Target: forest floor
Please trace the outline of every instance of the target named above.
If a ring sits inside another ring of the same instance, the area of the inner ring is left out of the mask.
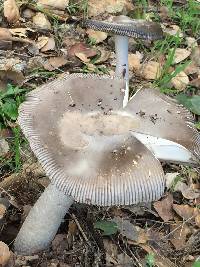
[[[44,189],[48,185],[49,181],[33,154],[17,123],[19,105],[24,101],[26,93],[45,83],[60,77],[65,73],[79,72],[114,75],[115,64],[114,41],[112,35],[82,28],[81,24],[82,18],[91,17],[104,21],[114,16],[123,14],[135,19],[143,19],[155,21],[161,24],[164,32],[164,39],[152,42],[130,39],[129,56],[131,94],[142,87],[153,87],[176,99],[193,113],[196,129],[200,128],[200,0],[164,0],[160,1],[102,0],[67,0],[63,1],[47,0],[6,0],[0,0],[0,241],[5,242],[0,244],[0,266],[63,267],[83,266],[87,267],[104,266],[129,267],[133,266],[144,267],[200,267],[200,168],[173,164],[162,164],[166,176],[166,190],[162,199],[153,203],[120,207],[103,208],[75,203],[66,217],[49,249],[36,255],[28,256],[15,255],[13,251],[13,242],[27,214]]]

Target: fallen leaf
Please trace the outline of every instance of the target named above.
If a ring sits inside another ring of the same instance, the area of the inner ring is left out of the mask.
[[[186,38],[186,43],[188,47],[189,48],[193,48],[198,46],[197,41],[195,38],[191,37],[186,37],[185,40]]]
[[[27,8],[25,9],[24,9],[22,13],[22,17],[26,18],[27,19],[31,19],[35,14],[36,13],[32,10]]]
[[[176,76],[171,79],[171,82],[174,88],[180,91],[182,91],[186,89],[186,88],[189,83],[189,79],[187,75],[186,75],[184,71],[180,71],[182,72],[179,72]]]
[[[121,13],[124,7],[128,7],[129,9],[133,9],[133,3],[132,5],[131,1],[123,0],[106,0],[102,1],[96,0],[89,0],[88,3],[88,13],[89,17],[94,17],[100,14],[102,14],[106,12],[111,14],[120,13]]]
[[[147,242],[148,238],[148,236],[144,229],[143,229],[139,227],[134,225],[129,221],[119,217],[115,217],[113,220],[117,225],[119,232],[124,236],[130,241],[136,242],[138,244],[143,244]]]
[[[90,38],[94,39],[96,44],[103,42],[107,37],[108,35],[106,32],[96,31],[92,29],[88,29],[86,32],[89,38]]]
[[[11,28],[13,29],[9,29],[10,33],[13,35],[11,36],[17,36],[23,38],[27,38],[27,33],[30,32],[35,32],[33,29],[29,28]]]
[[[49,38],[45,36],[40,36],[37,41],[36,44],[37,48],[40,49],[44,47],[48,42],[48,40]]]
[[[193,63],[199,67],[200,67],[200,46],[196,46],[198,47],[195,47],[192,51],[190,58],[192,59]]]
[[[82,43],[77,43],[73,45],[69,48],[68,53],[69,56],[75,56],[76,53],[80,53],[84,54],[87,58],[93,57],[97,55],[97,51],[89,47]]]
[[[131,71],[138,70],[140,69],[141,65],[140,60],[141,62],[142,56],[140,53],[136,53],[134,54],[129,54],[128,57],[129,67]]]
[[[48,8],[61,10],[65,10],[67,7],[69,3],[69,0],[58,0],[60,1],[56,0],[39,0],[37,3],[38,6],[44,8]]]
[[[0,40],[10,40],[12,36],[9,30],[5,28],[0,28]]]
[[[91,60],[90,59],[86,57],[87,56],[83,53],[82,53],[78,52],[80,53],[75,53],[75,56],[79,58],[82,62],[87,63]]]
[[[195,221],[196,225],[200,228],[200,214],[198,209],[198,213],[195,217]]]
[[[118,263],[117,259],[118,251],[116,244],[115,244],[110,240],[104,238],[103,241],[104,247],[106,254],[106,264],[108,265],[113,264],[117,265]]]
[[[68,60],[66,58],[62,56],[57,56],[59,57],[52,57],[45,62],[43,66],[44,68],[45,69],[51,71],[52,71],[61,67],[67,64],[68,62]]]
[[[3,218],[6,212],[6,206],[0,203],[0,220]]]
[[[199,68],[196,66],[198,65],[196,65],[192,62],[188,64],[184,70],[184,72],[188,75],[194,74],[199,72]]]
[[[168,222],[169,220],[173,220],[174,216],[172,208],[173,202],[173,196],[170,194],[168,194],[165,198],[160,201],[154,202],[153,206],[159,215],[163,220],[164,222]]]
[[[191,53],[192,52],[186,49],[180,48],[176,48],[174,55],[173,63],[176,64],[181,62],[190,56]]]
[[[20,16],[19,11],[19,9],[15,1],[16,0],[7,0],[5,1],[4,2],[4,15],[9,23],[14,23],[19,20]]]
[[[199,89],[200,89],[200,78],[197,78],[193,80],[190,82],[190,86],[191,85]]]
[[[99,229],[103,231],[102,234],[106,236],[112,235],[116,233],[118,230],[117,224],[115,222],[111,221],[97,221],[96,223],[95,221],[94,227],[95,229]]]
[[[193,218],[194,213],[194,209],[188,205],[183,205],[173,204],[173,208],[176,213],[185,220],[189,220]]]
[[[46,52],[50,50],[54,50],[55,48],[55,41],[53,36],[51,37],[49,37],[47,42],[41,49],[42,52]]]
[[[170,232],[173,232],[170,235],[170,242],[172,243],[176,250],[179,250],[184,248],[185,246],[187,237],[191,232],[190,228],[186,225],[188,224],[182,224],[178,223],[180,224],[171,225],[170,228]]]
[[[104,49],[99,47],[98,50],[100,52],[100,56],[96,61],[95,59],[95,64],[97,64],[102,63],[106,61],[110,58],[111,52],[106,50],[104,50]]]
[[[163,32],[173,36],[177,36],[178,35],[179,37],[183,37],[183,34],[179,26],[177,25],[171,25],[167,24],[167,25],[162,24],[161,27],[162,25]]]
[[[48,19],[47,18],[43,13],[39,12],[32,18],[34,24],[38,27],[44,29],[50,30],[51,29],[51,25]]]
[[[7,154],[9,150],[9,146],[7,141],[6,140],[1,138],[0,141],[0,155],[1,157],[6,155]]]
[[[4,243],[5,242],[0,241],[0,266],[4,267],[8,262],[11,254],[10,253],[8,246]]]
[[[142,77],[148,80],[154,80],[160,77],[161,73],[161,67],[160,63],[154,61],[150,61],[147,63],[143,64],[142,68],[140,70]]]

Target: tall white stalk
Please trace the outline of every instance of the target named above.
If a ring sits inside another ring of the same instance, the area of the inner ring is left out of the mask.
[[[129,97],[129,74],[128,55],[128,39],[130,39],[126,36],[115,35],[115,44],[116,62],[116,68],[115,73],[116,75],[124,78],[126,82],[125,94],[123,102],[123,107],[125,107],[127,105]]]

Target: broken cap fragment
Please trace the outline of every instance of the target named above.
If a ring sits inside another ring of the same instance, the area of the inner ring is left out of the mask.
[[[73,197],[76,201],[85,203],[105,206],[114,205],[129,205],[135,203],[152,201],[159,198],[162,194],[164,190],[164,176],[162,168],[159,162],[149,150],[136,138],[130,134],[130,130],[139,127],[140,122],[136,116],[131,116],[127,112],[119,111],[122,107],[124,89],[124,83],[123,79],[113,78],[105,76],[76,74],[71,74],[41,87],[30,93],[26,102],[21,106],[19,120],[20,125],[25,135],[29,141],[32,149],[49,177],[58,189],[62,190],[65,194]]]
[[[200,161],[200,136],[193,122],[194,122],[192,114],[175,100],[161,93],[157,89],[143,88],[136,93],[130,100],[125,110],[127,112],[140,119],[140,123],[133,134],[147,146],[153,141],[149,140],[152,136],[155,137],[155,145],[161,148],[162,155],[160,156],[155,154],[158,159],[165,160],[198,164]],[[168,143],[166,142],[159,144],[159,138],[173,142],[175,143]],[[180,149],[175,151],[173,148],[178,148],[178,144]],[[183,148],[189,152],[191,153],[186,153]],[[144,138],[147,139],[143,142]],[[169,150],[166,150],[168,146]]]

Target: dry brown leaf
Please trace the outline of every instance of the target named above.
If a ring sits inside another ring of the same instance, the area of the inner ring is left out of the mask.
[[[53,36],[51,37],[49,37],[47,42],[41,49],[42,52],[45,52],[50,50],[54,50],[55,48],[55,41]]]
[[[200,191],[198,189],[194,189],[192,185],[190,186],[187,185],[187,184],[180,181],[178,181],[174,188],[174,191],[180,191],[185,198],[188,199],[192,200],[200,197]]]
[[[91,60],[90,59],[86,57],[87,56],[83,53],[82,53],[78,52],[80,53],[75,53],[75,56],[79,58],[82,62],[87,63]]]
[[[191,37],[186,37],[186,39],[185,37],[188,48],[193,48],[198,46],[197,41],[195,38]]]
[[[96,31],[92,29],[88,29],[86,32],[88,35],[88,37],[94,39],[96,44],[103,42],[107,37],[108,35],[106,32]]]
[[[140,53],[136,53],[134,54],[129,54],[128,57],[129,67],[131,71],[139,70],[141,66],[140,62],[142,58],[142,55]]]
[[[111,52],[103,49],[102,48],[98,48],[98,52],[99,50],[100,52],[101,53],[99,58],[95,61],[95,65],[96,64],[102,63],[106,61],[110,58]]]
[[[6,212],[6,209],[5,205],[4,205],[0,203],[0,220],[3,218]]]
[[[17,5],[15,0],[6,0],[4,3],[4,15],[9,23],[14,23],[19,20],[20,16],[19,11],[19,9]]]
[[[8,247],[4,242],[0,241],[0,266],[4,267],[8,262],[11,254]]]
[[[179,37],[183,37],[183,34],[179,26],[177,25],[171,25],[167,24],[167,25],[162,24],[161,27],[162,25],[163,32],[173,36],[178,35]]]
[[[88,15],[92,17],[94,16],[94,17],[100,14],[107,13],[113,14],[122,12],[123,8],[127,7],[125,8],[133,9],[133,3],[132,5],[131,1],[123,0],[106,0],[102,1],[96,0],[89,0],[88,3]]]
[[[189,79],[185,72],[183,71],[181,71],[181,72],[176,75],[176,76],[171,79],[171,82],[174,88],[180,91],[182,91],[186,89],[186,88],[189,83]]]
[[[197,78],[193,80],[190,82],[190,85],[194,86],[199,89],[200,89],[200,78]]]
[[[141,73],[142,77],[148,80],[155,80],[155,79],[160,77],[161,73],[161,67],[160,63],[154,61],[150,61],[147,63],[143,64],[142,68],[141,69]]]
[[[117,225],[120,233],[128,239],[128,242],[132,243],[133,242],[139,244],[143,244],[147,242],[148,240],[148,235],[145,231],[145,230],[139,227],[134,225],[129,221],[119,217],[115,217],[113,220]]]
[[[51,25],[49,21],[45,15],[43,13],[39,12],[33,17],[33,22],[36,26],[40,28],[49,30],[51,29]]]
[[[97,51],[91,48],[86,46],[85,44],[81,43],[77,43],[73,45],[72,45],[68,51],[68,55],[71,56],[75,56],[76,53],[80,53],[84,54],[87,58],[93,57],[93,56],[97,55]]]
[[[154,202],[153,206],[154,206],[155,209],[159,215],[163,220],[164,222],[168,222],[168,221],[173,219],[174,217],[173,211],[172,210],[173,200],[173,196],[170,194],[168,194],[167,197],[166,197],[160,201]]]
[[[192,53],[190,57],[192,59],[193,63],[199,67],[200,67],[200,44],[199,46],[194,48],[192,51]]]
[[[186,225],[188,224],[175,224],[170,226],[170,230],[172,233],[170,235],[170,242],[172,243],[176,250],[179,250],[185,247],[187,235],[191,233],[190,228]]]
[[[0,40],[10,40],[12,36],[9,30],[5,28],[0,28]]]
[[[44,63],[43,67],[47,70],[52,71],[61,67],[68,63],[68,61],[65,57],[61,56],[57,57],[51,57],[48,61]]]
[[[5,156],[8,152],[9,151],[9,147],[8,142],[4,139],[0,139],[0,156]]]
[[[9,29],[9,30],[12,35],[12,36],[16,36],[24,38],[27,38],[27,32],[36,32],[32,29],[27,27],[25,28],[15,28]]]
[[[188,75],[194,74],[199,72],[199,68],[196,66],[198,65],[196,65],[192,62],[187,66],[186,67],[184,70],[184,72]]]
[[[48,42],[48,40],[49,38],[45,36],[40,36],[38,39],[38,41],[36,43],[37,48],[40,49],[44,47]]]
[[[188,205],[183,205],[173,204],[173,208],[176,213],[185,220],[189,220],[193,218],[194,212],[194,208],[193,208]]]
[[[190,56],[191,53],[192,52],[186,49],[180,48],[176,48],[174,56],[173,63],[176,64],[181,62]]]
[[[32,10],[27,8],[25,9],[24,9],[22,13],[22,17],[26,18],[27,19],[31,19],[35,14],[36,13]]]
[[[38,0],[38,1],[37,5],[44,8],[48,8],[61,10],[65,10],[65,9],[68,5],[69,4],[69,0]]]

